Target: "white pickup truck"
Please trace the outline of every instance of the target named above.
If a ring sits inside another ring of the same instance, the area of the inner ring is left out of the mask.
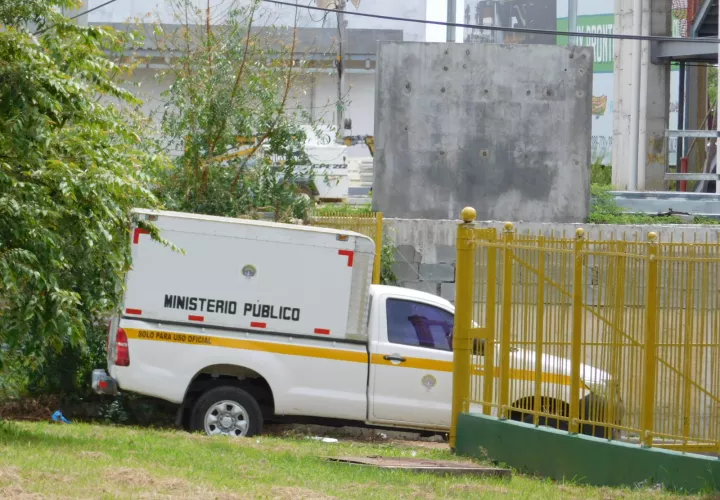
[[[403,288],[370,285],[375,243],[370,238],[347,231],[177,213],[136,210],[136,222],[156,225],[162,237],[182,249],[181,253],[151,239],[137,224],[131,230],[132,268],[127,275],[122,310],[110,323],[108,339],[108,372],[100,368],[93,373],[93,389],[100,394],[115,394],[121,390],[160,398],[180,405],[179,420],[187,430],[234,436],[251,436],[262,432],[264,420],[274,417],[311,417],[383,427],[442,433],[449,429],[451,418],[453,305],[434,295]],[[558,383],[543,384],[543,404],[565,409],[570,400],[569,361],[548,356],[543,358],[543,369]],[[584,366],[585,384],[577,398],[597,397],[610,382],[605,372]],[[528,384],[511,384],[511,399],[518,408],[533,395]],[[532,351],[513,352],[519,366],[534,366]]]

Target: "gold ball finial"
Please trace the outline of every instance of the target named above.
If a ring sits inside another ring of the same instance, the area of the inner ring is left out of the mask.
[[[578,228],[576,231],[576,237],[579,239],[583,238],[585,234],[585,232],[583,228]]]
[[[504,230],[507,232],[509,232],[513,230],[514,228],[514,226],[512,222],[506,222],[504,225]]]
[[[650,232],[648,235],[648,239],[650,242],[654,242],[656,241],[658,237],[657,233],[653,232]]]
[[[475,209],[471,207],[465,207],[461,212],[461,216],[462,220],[466,223],[470,223],[475,221],[477,214]]]

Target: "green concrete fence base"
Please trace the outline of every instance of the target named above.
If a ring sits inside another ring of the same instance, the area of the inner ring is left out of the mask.
[[[634,445],[609,441],[582,435],[573,435],[553,429],[533,426],[509,420],[502,421],[485,415],[460,414],[458,422],[456,453],[463,455],[503,463],[524,473],[535,474],[549,478],[599,486],[635,486],[641,484],[651,485],[662,484],[664,488],[689,493],[716,491],[720,489],[720,459],[703,455],[687,454],[655,448],[649,449]]]

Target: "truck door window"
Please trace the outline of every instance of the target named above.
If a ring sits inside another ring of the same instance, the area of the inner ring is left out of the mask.
[[[388,342],[399,344],[431,348],[447,351],[452,351],[453,315],[445,310],[425,304],[405,300],[393,299],[388,299],[386,304]]]

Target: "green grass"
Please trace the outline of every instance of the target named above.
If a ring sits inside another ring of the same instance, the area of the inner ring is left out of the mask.
[[[515,474],[510,481],[457,477],[440,477],[400,471],[388,471],[322,461],[321,456],[339,456],[376,455],[455,459],[446,448],[436,446],[432,448],[416,443],[373,444],[343,441],[338,444],[325,444],[302,436],[253,438],[235,441],[174,432],[77,424],[73,425],[0,422],[0,499],[37,498],[274,498],[285,499],[308,498],[320,499],[333,498],[549,498],[607,499],[622,498],[672,498],[669,494],[647,489],[625,490],[576,486],[572,483],[560,484]]]

